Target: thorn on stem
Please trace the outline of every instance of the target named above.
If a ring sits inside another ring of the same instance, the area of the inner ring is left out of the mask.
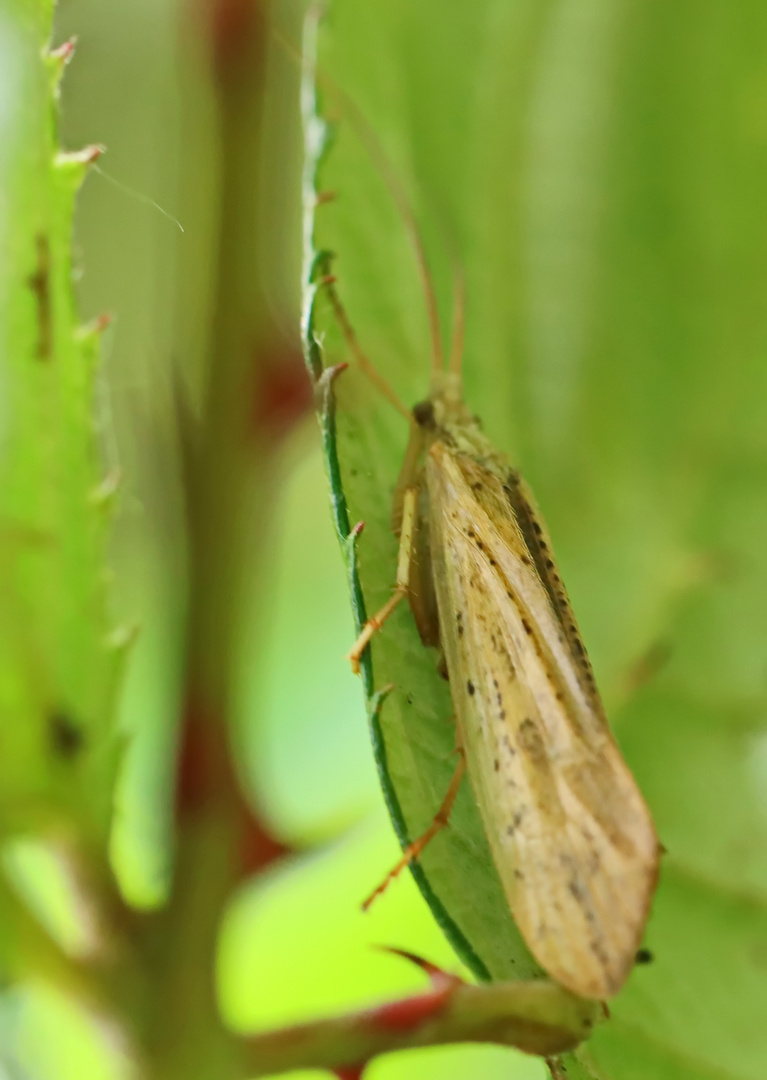
[[[51,59],[61,62],[62,66],[67,64],[71,59],[74,53],[77,42],[77,37],[73,36],[57,47],[49,51],[49,55]]]
[[[100,158],[106,151],[106,147],[101,144],[92,144],[82,148],[78,151],[63,151],[57,154],[56,159],[57,164],[62,165],[87,165],[92,164]]]
[[[458,976],[454,975],[422,957],[407,950],[391,946],[374,946],[377,950],[403,959],[415,965],[427,974],[434,985],[442,985],[446,982],[460,986],[464,981]]]

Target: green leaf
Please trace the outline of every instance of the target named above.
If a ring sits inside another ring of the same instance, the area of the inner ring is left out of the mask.
[[[621,747],[652,807],[667,854],[646,938],[655,963],[637,969],[570,1076],[761,1078],[767,1043],[762,1017],[767,1006],[767,774],[764,643],[767,632],[767,366],[764,361],[767,227],[761,207],[767,176],[767,15],[762,8],[650,4],[474,2],[470,5],[334,0],[320,34],[320,68],[348,94],[374,128],[415,206],[437,287],[445,334],[449,326],[452,246],[459,250],[467,284],[466,398],[498,445],[522,469],[539,498]],[[427,393],[429,348],[423,296],[402,221],[344,109],[326,82],[320,100],[322,120],[309,123],[307,189],[334,194],[315,211],[313,250],[334,252],[333,274],[362,346],[408,406]],[[424,829],[444,795],[453,767],[450,695],[403,605],[376,640],[363,675],[384,791],[401,840]],[[390,500],[407,437],[404,422],[352,366],[335,381],[335,408],[323,412],[336,525],[343,540],[356,520],[366,521],[351,566],[356,619],[384,603],[393,585],[397,546],[389,527]],[[438,920],[476,974],[508,979],[535,970],[509,917],[467,785],[447,829],[424,855],[415,875]],[[322,294],[309,287],[306,323],[310,347],[322,340],[325,366],[350,359]],[[373,696],[391,681],[396,687],[382,703]],[[315,282],[324,270],[321,253],[311,271]],[[656,671],[651,659],[667,653],[669,661]]]
[[[51,4],[30,3],[7,5],[0,14],[0,44],[3,96],[0,224],[0,455],[0,707],[3,745],[0,755],[0,827],[6,834],[55,826],[59,831],[76,831],[85,845],[105,845],[119,745],[112,724],[113,696],[122,647],[110,632],[106,601],[105,545],[111,487],[104,477],[99,445],[105,423],[95,374],[101,324],[81,328],[75,308],[71,249],[74,205],[77,191],[98,148],[62,154],[55,135],[58,83],[72,49],[50,53],[47,44],[52,15]]]

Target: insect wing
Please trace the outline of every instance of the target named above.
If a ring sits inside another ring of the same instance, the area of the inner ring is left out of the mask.
[[[564,625],[560,608],[544,585],[499,472],[437,441],[430,450],[426,467],[431,547],[443,645],[470,778],[497,867],[515,919],[534,957],[553,978],[579,996],[601,999],[615,994],[629,973],[641,938],[657,876],[658,846],[650,814],[610,733],[583,651],[573,647],[575,624]]]

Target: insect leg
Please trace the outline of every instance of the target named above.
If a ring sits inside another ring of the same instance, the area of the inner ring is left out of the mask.
[[[358,673],[362,654],[373,636],[379,630],[401,601],[409,593],[410,569],[418,494],[418,488],[410,488],[404,493],[402,523],[400,536],[397,571],[394,593],[387,603],[374,615],[368,619],[348,656],[354,672]]]
[[[551,1076],[551,1080],[566,1080],[566,1078],[563,1070],[560,1066],[558,1059],[553,1057],[546,1057],[545,1061]]]
[[[384,880],[370,895],[362,904],[362,909],[367,910],[375,899],[384,892],[388,886],[410,862],[419,856],[429,843],[447,824],[465,772],[465,755],[461,748],[457,747],[460,757],[445,797],[431,824],[426,831],[405,849],[402,857],[393,869],[389,872]]]
[[[419,467],[419,461],[424,449],[424,433],[410,416],[410,433],[402,466],[393,492],[391,526],[395,536],[400,536],[402,524],[404,496],[407,490],[413,487],[418,487]]]
[[[460,394],[460,386],[465,330],[465,322],[466,290],[464,274],[460,266],[456,265],[454,271],[454,289],[453,326],[450,357],[448,371],[454,378]]]

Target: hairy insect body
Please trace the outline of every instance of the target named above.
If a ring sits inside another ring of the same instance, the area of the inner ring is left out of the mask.
[[[555,980],[582,997],[601,999],[615,995],[629,973],[644,928],[657,878],[658,846],[651,816],[610,732],[588,660],[552,555],[549,537],[523,481],[496,452],[448,382],[437,387],[428,401],[414,408],[415,426],[399,490],[419,489],[408,594],[422,639],[443,649],[468,774],[511,911],[534,957]]]

